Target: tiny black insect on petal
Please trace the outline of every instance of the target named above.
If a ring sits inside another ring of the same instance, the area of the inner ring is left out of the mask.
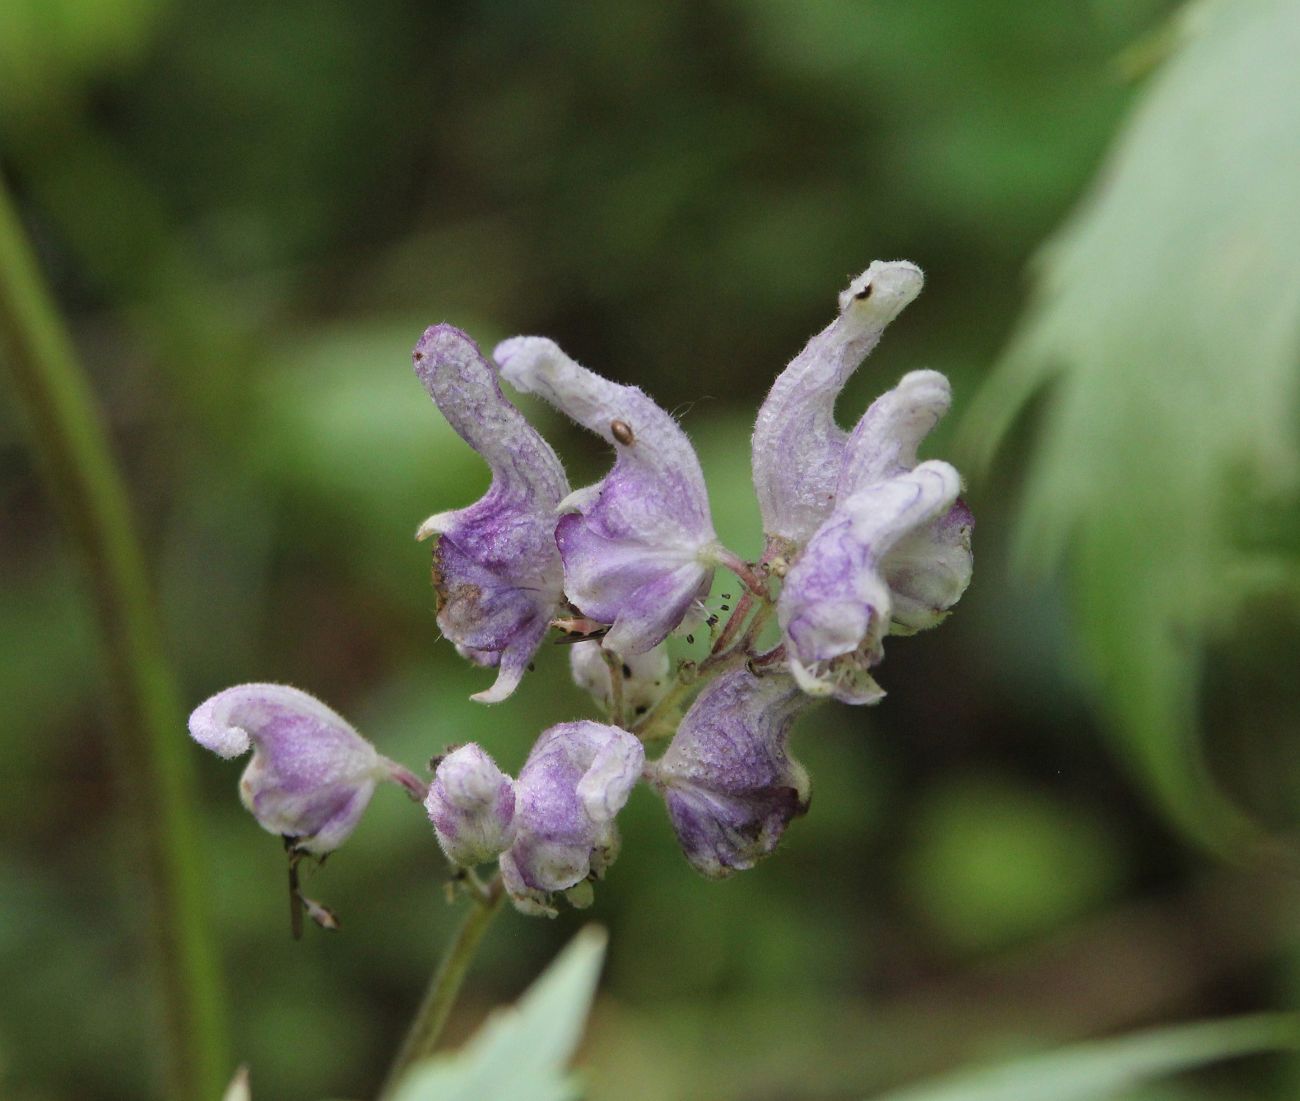
[[[855,300],[864,301],[870,298],[873,289],[872,284],[868,283],[861,291],[857,292],[854,296]]]

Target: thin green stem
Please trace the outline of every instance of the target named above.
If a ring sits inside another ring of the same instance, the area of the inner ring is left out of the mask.
[[[379,1101],[385,1101],[393,1096],[403,1076],[412,1064],[432,1054],[455,1002],[478,947],[505,896],[499,876],[487,887],[483,898],[471,894],[472,905],[431,978],[420,1005],[400,1049],[391,1066],[379,1096]]]
[[[625,724],[624,683],[623,661],[620,657],[608,651],[602,650],[602,655],[605,661],[609,672],[611,689],[609,707],[609,721],[613,725],[621,728]]]
[[[206,1101],[220,1094],[229,1070],[216,952],[202,898],[193,775],[175,681],[169,667],[126,492],[90,390],[5,189],[0,180],[0,353],[9,367],[50,495],[62,513],[80,555],[99,621],[116,719],[110,750],[121,810],[138,846],[155,975],[160,996],[158,1015],[165,1056],[166,1095],[184,1101]]]

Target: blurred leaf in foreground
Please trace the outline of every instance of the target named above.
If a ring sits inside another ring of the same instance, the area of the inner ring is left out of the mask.
[[[872,1101],[1043,1101],[1105,1101],[1157,1078],[1230,1058],[1263,1052],[1293,1049],[1300,1045],[1300,1020],[1293,1015],[1259,1015],[1160,1029],[1124,1037],[1081,1044],[980,1071],[961,1072],[945,1080],[882,1094]]]
[[[1038,569],[1068,560],[1079,628],[1098,700],[1124,748],[1174,819],[1204,841],[1224,843],[1246,826],[1208,778],[1195,732],[1201,644],[1230,617],[1239,595],[1228,578],[1264,574],[1247,549],[1244,520],[1294,505],[1297,474],[1296,371],[1300,326],[1300,68],[1300,2],[1209,0],[1184,11],[1179,49],[1157,75],[1121,135],[1089,200],[1041,257],[1035,306],[963,426],[967,445],[988,459],[1027,400],[1050,379],[1055,382],[1040,444],[1031,464],[1019,535],[1023,554]]]
[[[605,950],[606,934],[595,926],[582,930],[513,1008],[497,1012],[457,1054],[435,1057],[412,1069],[395,1095],[395,1101],[546,1101],[567,1101],[580,1095],[566,1068],[578,1044],[595,990]]]

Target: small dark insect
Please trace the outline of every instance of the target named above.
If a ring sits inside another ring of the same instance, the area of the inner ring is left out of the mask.
[[[871,297],[873,287],[869,282],[861,291],[857,292],[854,296],[855,300],[864,301]]]
[[[626,678],[630,678],[632,676],[632,672],[630,666],[624,662],[621,667],[623,676]]]
[[[422,361],[425,357],[423,352],[417,351],[413,353],[413,359],[418,362],[418,361]]]
[[[530,662],[527,667],[527,672],[534,672],[536,667],[534,662]]]
[[[693,634],[689,634],[685,637],[688,644],[694,644],[694,638]]]
[[[620,420],[613,420],[610,425],[610,431],[616,441],[626,446],[631,446],[635,442],[635,438],[632,428],[627,422]]]
[[[720,607],[722,611],[727,612],[725,611],[730,611],[730,606],[726,604],[722,604]]]

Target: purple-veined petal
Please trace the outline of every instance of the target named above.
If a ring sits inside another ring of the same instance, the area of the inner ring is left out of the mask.
[[[644,765],[644,751],[639,740],[619,728],[589,721],[578,721],[553,726],[540,735],[516,781],[516,836],[511,848],[500,857],[502,879],[517,907],[526,912],[552,913],[548,895],[574,887],[591,875],[600,875],[612,860],[619,844],[614,817],[623,806]]]
[[[421,525],[416,537],[438,536],[433,552],[435,588],[439,599],[438,623],[444,634],[479,664],[496,666],[499,674],[493,687],[472,697],[482,702],[498,702],[512,694],[562,601],[562,566],[554,540],[555,510],[570,488],[554,451],[501,392],[495,370],[465,333],[446,324],[428,328],[412,354],[417,376],[455,431],[488,462],[493,477],[486,495],[469,507],[433,515]]]
[[[893,616],[893,598],[881,566],[901,542],[951,509],[960,489],[960,476],[949,464],[931,460],[905,473],[861,489],[839,503],[829,518],[816,531],[788,573],[777,604],[778,620],[785,638],[790,669],[800,687],[814,695],[830,695],[849,703],[875,703],[884,693],[866,671],[883,657],[883,640]]]
[[[555,530],[563,561],[565,594],[584,615],[612,625],[603,644],[621,655],[646,651],[662,641],[709,585],[718,550],[702,472],[690,442],[676,421],[638,388],[615,384],[578,365],[547,338],[519,337],[504,342],[493,352],[504,377],[520,390],[538,395],[615,447],[617,459],[609,474],[597,484],[574,492],[561,506],[568,514]]]
[[[759,412],[753,438],[752,469],[766,533],[796,547],[805,542],[829,514],[835,502],[836,486],[848,436],[834,421],[835,401],[848,379],[877,344],[885,328],[920,292],[924,278],[919,268],[907,261],[875,261],[839,295],[840,315],[812,339],[777,378]]]
[[[457,748],[439,763],[425,802],[426,808],[443,852],[453,864],[469,867],[496,858],[513,843],[515,836],[515,794],[513,781],[498,768],[490,756],[476,744],[471,743]]]
[[[689,862],[704,875],[719,878],[753,866],[757,860],[773,851],[791,820],[807,811],[811,789],[807,773],[787,752],[788,735],[796,717],[809,703],[788,676],[776,675],[759,678],[743,669],[725,674],[704,689],[685,716],[664,756],[648,768],[653,785],[662,793],[682,848]]]
[[[379,780],[390,779],[408,786],[409,773],[382,756],[339,715],[311,695],[286,685],[253,683],[232,687],[208,699],[191,713],[188,730],[196,742],[228,759],[252,749],[252,757],[239,784],[242,802],[267,831],[295,840],[298,848],[321,855],[338,847],[355,828]]]

